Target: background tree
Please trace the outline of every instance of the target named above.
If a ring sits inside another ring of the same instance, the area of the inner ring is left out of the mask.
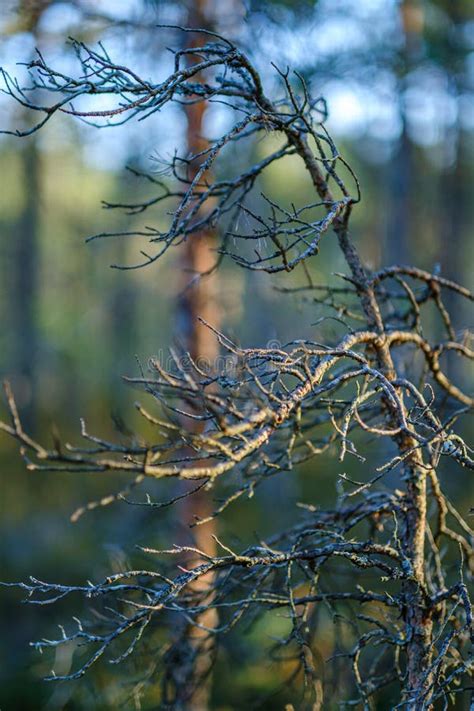
[[[39,358],[38,332],[36,314],[38,295],[38,279],[37,264],[39,249],[39,211],[41,203],[40,155],[34,139],[21,151],[23,179],[25,183],[25,193],[26,203],[22,211],[17,238],[11,240],[12,248],[11,263],[12,267],[11,286],[12,290],[11,303],[14,307],[12,316],[14,322],[18,324],[19,337],[14,340],[11,354],[14,373],[17,379],[20,396],[25,408],[25,423],[31,428],[35,425],[36,389],[34,362]],[[49,2],[33,2],[26,0],[20,3],[18,11],[18,22],[12,24],[6,29],[9,34],[20,31],[30,32],[37,41],[38,26],[43,12],[47,9]],[[30,117],[28,112],[24,112],[23,120],[28,121]]]

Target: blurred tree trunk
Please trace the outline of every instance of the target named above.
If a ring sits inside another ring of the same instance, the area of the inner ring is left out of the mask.
[[[458,102],[458,115],[452,126],[447,129],[444,139],[444,166],[438,177],[437,213],[438,237],[438,252],[442,273],[449,278],[465,283],[471,288],[474,282],[468,266],[472,263],[472,246],[469,254],[469,247],[473,243],[468,237],[468,231],[472,218],[472,176],[468,138],[462,127],[460,113],[463,109],[459,98],[463,92],[467,62],[468,48],[463,39],[464,32],[472,17],[468,4],[463,0],[452,0],[441,5],[449,20],[446,25],[439,51],[449,86],[450,93]],[[445,306],[453,316],[453,326],[456,331],[461,325],[469,322],[467,306],[453,298],[453,294],[449,291],[444,297]],[[454,354],[448,354],[446,364],[448,376],[456,373],[469,379],[468,370]]]
[[[109,402],[113,417],[118,427],[121,421],[121,408],[127,400],[125,388],[116,385],[129,370],[131,358],[138,348],[139,343],[137,297],[137,290],[130,273],[119,273],[113,281],[111,290],[109,327],[110,331],[109,371]],[[123,240],[117,250],[117,262],[126,263],[126,245]],[[130,352],[132,346],[132,355]]]
[[[219,345],[214,333],[201,322],[199,317],[219,330],[221,323],[221,311],[219,305],[219,286],[217,274],[213,269],[216,262],[216,235],[207,229],[192,235],[183,246],[181,256],[182,283],[177,306],[177,336],[181,344],[202,369],[212,371],[219,353]],[[194,656],[192,671],[187,680],[177,690],[180,707],[203,711],[209,707],[210,685],[210,672],[213,661],[213,637],[201,629],[193,628],[188,631],[190,644],[200,652]],[[221,23],[232,24],[236,19],[240,0],[226,0],[225,6],[214,0],[188,0],[187,27],[213,30],[218,16]],[[192,156],[206,149],[209,145],[204,136],[204,118],[207,107],[205,102],[186,105],[188,154]],[[202,490],[185,500],[181,508],[181,523],[188,527],[198,519],[208,518],[214,508],[208,493]],[[193,529],[193,545],[208,555],[216,556],[216,543],[213,537],[217,529],[215,519]],[[200,615],[198,622],[205,627],[214,628],[218,622],[216,609],[212,609]],[[210,40],[204,35],[190,34],[187,47],[196,48]],[[198,585],[201,590],[213,584],[213,575],[199,579]],[[199,168],[200,158],[189,169],[189,179],[193,178]],[[202,425],[198,422],[193,425],[199,430]]]
[[[463,137],[459,126],[456,126],[456,145],[455,156],[447,167],[440,173],[438,181],[439,190],[438,201],[438,227],[439,231],[438,246],[439,259],[442,275],[467,284],[471,289],[474,281],[466,266],[473,263],[467,245],[470,244],[467,231],[470,223],[470,209],[472,209],[472,185],[468,151],[463,149]],[[443,297],[443,302],[452,318],[452,325],[455,332],[464,324],[469,323],[468,305],[456,300],[449,290]],[[456,375],[467,379],[466,384],[469,388],[469,367],[457,358],[455,353],[447,353],[445,367],[449,378]],[[440,322],[440,332],[444,328]]]
[[[220,313],[217,300],[218,285],[216,272],[208,274],[215,262],[215,235],[208,231],[201,231],[188,238],[182,249],[180,270],[182,281],[177,307],[177,335],[181,344],[189,353],[192,359],[205,369],[212,369],[219,351],[219,346],[214,334],[197,319],[202,318],[216,328],[220,327]],[[210,685],[210,672],[213,660],[213,639],[205,630],[190,627],[186,632],[191,649],[189,670],[183,670],[182,682],[176,684],[178,708],[188,708],[194,711],[203,711],[209,707]],[[206,149],[208,143],[203,136],[203,120],[206,109],[204,101],[194,104],[188,104],[185,109],[187,120],[187,147],[189,155],[197,154]],[[208,493],[201,490],[188,499],[184,499],[181,509],[182,523],[186,528],[197,519],[207,518],[213,511]],[[192,0],[189,4],[187,26],[197,28],[212,29],[211,13],[208,0]],[[193,529],[193,545],[212,557],[216,554],[216,544],[212,536],[216,531],[215,520]],[[197,621],[205,627],[211,628],[217,625],[217,614],[214,608],[200,615]],[[206,41],[206,36],[191,34],[188,47],[198,47]],[[214,577],[200,578],[198,585],[200,590],[212,584]],[[199,168],[199,159],[192,166],[189,172],[189,179],[193,178]],[[201,422],[195,422],[195,429],[201,429]]]
[[[30,429],[34,426],[37,404],[37,375],[38,343],[37,306],[39,294],[39,226],[40,222],[39,209],[41,181],[40,176],[40,158],[35,138],[30,138],[19,154],[22,164],[24,203],[13,246],[12,273],[12,294],[9,300],[12,306],[12,316],[15,326],[12,332],[15,337],[12,352],[13,358],[12,371],[18,379],[15,387],[23,400],[22,404],[26,426]]]
[[[462,281],[465,270],[465,244],[463,239],[469,219],[468,214],[468,207],[472,198],[468,161],[466,154],[463,150],[462,134],[456,126],[457,137],[455,137],[456,145],[454,157],[439,176],[439,197],[438,201],[440,213],[439,225],[440,231],[439,243],[440,259],[443,272],[448,278]],[[444,298],[450,298],[450,294]]]
[[[29,138],[19,154],[22,164],[24,203],[13,248],[12,271],[13,271],[11,303],[13,314],[15,341],[13,345],[13,371],[18,379],[16,388],[22,401],[25,426],[31,430],[34,426],[37,414],[39,341],[37,305],[39,300],[39,270],[40,250],[39,246],[40,224],[41,178],[41,160],[35,134]],[[17,32],[30,32],[36,37],[41,16],[50,4],[50,0],[21,0],[18,4],[17,12],[18,16],[17,23],[6,31],[10,34]],[[25,123],[31,119],[31,112],[27,109],[25,113]]]
[[[386,256],[384,261],[390,264],[403,264],[410,263],[411,246],[410,241],[410,221],[412,217],[412,185],[413,177],[412,172],[415,168],[416,163],[413,159],[413,149],[406,131],[405,119],[403,119],[403,130],[396,153],[388,168],[389,172],[387,186],[389,191],[388,210]]]
[[[51,0],[20,0],[18,4],[18,29],[29,32],[36,33],[42,15],[51,3]]]
[[[406,87],[406,78],[419,59],[421,49],[424,20],[424,11],[420,0],[403,0],[400,6],[400,21],[403,34],[403,47],[400,51],[396,71],[398,75],[400,110],[402,125],[402,131],[396,153],[389,165],[389,173],[388,186],[390,191],[389,202],[389,217],[387,229],[387,239],[385,260],[389,263],[410,263],[413,256],[413,236],[415,231],[413,227],[414,207],[413,191],[416,183],[415,172],[418,163],[414,158],[414,148],[408,134],[403,92]]]
[[[440,176],[438,202],[440,213],[438,223],[440,230],[439,246],[441,266],[445,275],[458,281],[470,281],[470,274],[466,274],[466,264],[470,263],[466,256],[466,245],[469,241],[464,240],[470,221],[472,205],[472,179],[469,156],[469,145],[458,115],[457,119],[445,137],[446,148],[445,167]],[[468,49],[462,38],[464,29],[472,18],[468,5],[464,0],[451,0],[442,7],[451,21],[443,36],[444,66],[452,93],[458,101],[458,111],[463,110],[458,98],[463,91],[462,82],[463,75],[466,70]],[[453,294],[446,294],[448,308],[454,306]],[[457,314],[460,322],[466,322],[466,318],[462,321],[463,314]]]

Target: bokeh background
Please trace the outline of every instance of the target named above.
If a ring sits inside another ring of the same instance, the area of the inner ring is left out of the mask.
[[[101,208],[101,200],[120,201],[146,194],[146,187],[124,169],[127,165],[151,171],[184,140],[185,118],[177,108],[144,122],[99,131],[60,117],[28,140],[0,134],[0,375],[11,380],[27,427],[38,437],[49,438],[56,428],[69,441],[78,442],[79,417],[86,417],[89,430],[107,437],[122,427],[133,429],[136,423],[132,405],[138,394],[121,382],[121,375],[137,373],[137,361],[165,353],[175,334],[174,319],[178,287],[176,254],[146,270],[123,272],[108,267],[134,258],[136,243],[112,240],[85,245],[86,236],[113,228],[126,229],[127,217]],[[269,1],[215,0],[216,26],[247,46],[270,87],[277,85],[271,61],[300,70],[315,93],[324,95],[329,103],[331,132],[360,179],[364,200],[353,216],[353,234],[369,266],[410,262],[474,286],[472,163],[474,130],[474,14],[471,0],[361,0]],[[118,476],[27,473],[13,441],[0,437],[0,576],[3,581],[23,580],[32,575],[40,579],[79,583],[125,567],[135,544],[166,545],[180,524],[172,515],[156,514],[122,503],[89,514],[73,525],[68,518],[76,507],[125,483]],[[0,65],[19,77],[38,46],[53,62],[72,67],[68,35],[93,43],[101,39],[113,56],[152,77],[169,63],[169,34],[154,27],[158,23],[181,23],[189,8],[185,0],[73,0],[0,0]],[[126,694],[126,681],[102,663],[82,682],[51,686],[40,681],[53,665],[27,646],[78,611],[73,600],[58,609],[21,606],[19,591],[3,589],[0,604],[0,709],[9,710],[139,708]],[[222,329],[247,345],[319,334],[313,325],[319,315],[312,303],[300,303],[275,291],[276,281],[224,263],[221,279]],[[279,523],[293,520],[296,502],[330,499],[334,492],[338,462],[328,456],[319,472],[286,475],[250,503],[233,508],[219,524],[228,541],[245,542],[244,530],[264,534],[273,529],[272,511],[279,511]],[[271,690],[275,671],[260,653],[268,635],[278,634],[278,620],[271,629],[252,629],[243,648],[230,644],[214,682],[213,708],[244,709]],[[297,163],[269,172],[268,189],[275,198],[302,200],[308,190]],[[0,94],[0,131],[27,126],[32,119],[26,110]],[[450,494],[466,512],[474,492],[473,481],[449,469],[445,474]],[[310,271],[315,281],[342,267],[328,239]],[[220,134],[230,116],[215,106],[207,111],[204,128],[210,137]],[[54,659],[57,672],[70,670],[72,649]],[[457,324],[472,326],[472,313],[456,312]],[[277,277],[286,287],[299,283],[300,274]],[[150,690],[142,708],[156,708],[157,699]],[[271,699],[260,707],[275,708]],[[163,485],[157,493],[170,496]]]

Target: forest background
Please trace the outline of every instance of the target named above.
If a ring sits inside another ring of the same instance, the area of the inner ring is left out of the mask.
[[[136,375],[138,363],[153,355],[163,359],[176,331],[177,263],[174,254],[144,270],[125,272],[108,268],[110,264],[126,262],[138,250],[133,242],[108,240],[84,244],[85,237],[108,229],[126,229],[128,217],[101,208],[101,199],[116,203],[143,194],[143,185],[125,167],[160,171],[160,157],[171,154],[185,134],[185,117],[177,110],[157,115],[153,120],[99,132],[82,124],[58,120],[28,140],[0,135],[0,375],[11,380],[27,424],[42,440],[58,427],[65,439],[77,440],[79,418],[86,415],[90,429],[107,437],[119,428],[134,428],[131,406],[137,394],[119,380],[123,374]],[[326,97],[330,112],[329,129],[361,181],[364,205],[354,213],[351,230],[369,266],[409,262],[474,287],[472,172],[474,140],[474,18],[470,1],[320,0],[316,2],[216,2],[216,24],[250,50],[264,76],[272,81],[271,61],[300,70],[316,93]],[[59,579],[75,584],[127,566],[127,552],[134,543],[165,546],[180,524],[172,517],[120,503],[70,524],[69,517],[80,504],[120,487],[120,477],[27,472],[12,440],[0,438],[0,567],[2,580]],[[68,63],[67,35],[93,42],[100,38],[111,53],[151,74],[167,61],[167,34],[155,24],[180,22],[187,3],[152,0],[2,1],[0,21],[0,65],[18,75],[17,62],[30,60],[37,45],[49,57]],[[40,681],[50,667],[28,644],[67,616],[68,610],[47,610],[40,616],[34,607],[18,608],[19,592],[4,592],[0,607],[0,709],[91,708],[90,699],[100,697],[101,708],[115,708],[121,692],[120,680],[107,665],[97,666],[77,689],[73,683],[54,688]],[[260,345],[338,331],[337,324],[317,325],[313,303],[297,303],[276,291],[271,277],[242,270],[228,263],[221,274],[222,329],[245,345]],[[297,501],[331,499],[339,463],[328,456],[315,476],[280,477],[277,486],[261,490],[252,502],[234,506],[218,524],[229,540],[242,541],[240,527],[263,534],[272,529],[271,511],[278,510],[281,523],[291,522]],[[225,666],[215,676],[218,708],[248,708],[249,701],[271,687],[272,665],[249,657],[232,675]],[[277,168],[268,172],[271,194],[304,199],[305,184],[297,166],[286,163],[284,174]],[[447,467],[445,486],[464,514],[473,500],[474,487]],[[26,125],[30,119],[6,97],[0,95],[0,131]],[[313,282],[338,269],[338,257],[328,243],[310,270]],[[209,107],[204,123],[210,137],[219,134],[229,123],[225,108]],[[279,631],[275,629],[252,630],[250,648]],[[284,277],[284,286],[298,286],[305,277],[297,271]],[[67,674],[71,658],[56,659],[56,668]],[[472,315],[465,313],[458,321],[472,327]],[[255,143],[255,156],[264,148]]]

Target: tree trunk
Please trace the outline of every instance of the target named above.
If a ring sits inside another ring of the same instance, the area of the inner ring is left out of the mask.
[[[204,370],[212,370],[219,352],[219,345],[212,331],[200,322],[199,317],[219,329],[220,323],[220,313],[217,300],[218,285],[216,272],[202,277],[213,267],[216,257],[213,248],[215,244],[215,235],[208,231],[201,231],[188,238],[182,249],[181,264],[182,283],[177,308],[177,334],[181,344]],[[210,685],[210,672],[213,660],[213,638],[205,630],[195,627],[186,631],[191,649],[190,668],[183,676],[183,682],[176,690],[180,707],[197,711],[204,711],[209,707]],[[193,155],[205,149],[209,143],[203,138],[203,119],[206,108],[205,102],[186,105],[188,154]],[[182,524],[188,528],[197,518],[207,518],[213,510],[208,493],[201,490],[188,499],[184,499],[180,514]],[[216,531],[216,524],[214,520],[193,529],[193,545],[208,555],[216,555],[216,543],[212,536]],[[190,6],[187,25],[191,27],[210,29],[211,23],[207,0],[193,0]],[[214,608],[200,615],[197,621],[206,628],[214,628],[217,624],[217,613]],[[200,591],[212,585],[214,576],[210,575],[200,579],[196,586]],[[189,47],[199,47],[207,38],[197,34],[190,36]],[[193,179],[199,167],[197,160],[189,170],[189,178]],[[196,421],[194,428],[199,431],[201,423]]]
[[[37,404],[38,338],[36,307],[38,303],[39,279],[39,225],[40,221],[39,208],[41,189],[40,156],[35,135],[28,139],[21,153],[24,195],[25,201],[13,248],[13,292],[11,302],[14,306],[15,332],[17,334],[13,349],[13,371],[19,379],[15,389],[23,399],[22,403],[24,423],[29,430],[34,428]],[[37,28],[43,12],[48,8],[51,0],[20,0],[17,11],[18,17],[17,22],[8,32],[31,32],[37,39]],[[31,120],[31,112],[27,109],[25,113],[25,121]]]
[[[414,202],[412,198],[416,183],[415,176],[416,162],[413,158],[414,147],[408,134],[406,113],[402,93],[405,88],[405,78],[418,61],[421,43],[424,19],[423,8],[418,0],[404,0],[400,7],[400,19],[405,43],[398,56],[399,66],[395,69],[398,73],[398,87],[402,128],[397,151],[389,166],[389,174],[387,182],[390,191],[389,200],[389,219],[387,233],[386,260],[389,264],[402,263],[410,263],[413,252],[413,236],[416,230],[413,226],[414,214]]]
[[[409,562],[411,569],[411,580],[404,585],[405,605],[405,631],[407,642],[405,697],[406,708],[415,711],[426,709],[424,701],[420,699],[430,684],[430,677],[427,671],[431,662],[432,620],[426,609],[425,598],[426,591],[425,570],[425,544],[427,517],[426,469],[419,450],[415,450],[408,461],[404,473],[406,482],[406,503],[404,529],[401,542],[402,552]],[[413,255],[413,207],[412,196],[416,182],[414,172],[416,163],[413,159],[413,146],[408,135],[405,108],[401,97],[401,108],[403,128],[398,152],[392,164],[390,185],[392,210],[389,219],[387,255],[391,263],[410,263]],[[400,58],[400,91],[404,89],[405,77],[418,60],[424,23],[424,10],[420,0],[404,0],[400,6],[401,20],[404,36],[404,46]],[[398,444],[401,452],[412,449],[416,443],[402,440]]]
[[[33,137],[27,143],[21,153],[24,192],[25,202],[13,246],[13,293],[10,302],[13,306],[13,316],[16,325],[14,331],[16,335],[13,351],[13,371],[19,379],[16,388],[23,400],[22,406],[25,425],[30,429],[34,426],[36,409],[37,393],[36,372],[37,366],[38,342],[36,306],[38,301],[39,222],[40,178],[40,160],[36,142]]]
[[[424,598],[425,592],[425,545],[427,508],[426,473],[421,467],[417,466],[406,472],[408,478],[406,492],[407,494],[405,528],[402,544],[402,551],[411,564],[412,580],[404,586],[406,607],[405,618],[407,640],[406,696],[407,709],[418,711],[427,709],[423,701],[416,700],[416,695],[428,689],[431,679],[427,672],[431,661],[432,620],[426,609]]]

